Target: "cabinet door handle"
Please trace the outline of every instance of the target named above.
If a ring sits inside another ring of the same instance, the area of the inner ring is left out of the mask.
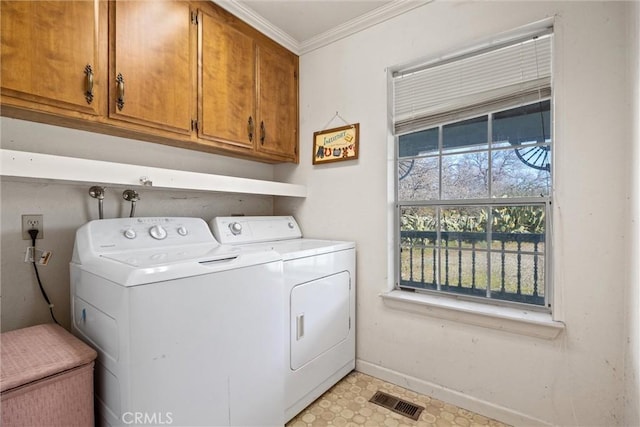
[[[251,115],[248,120],[247,128],[249,141],[252,142],[253,138],[254,128],[254,123]]]
[[[84,69],[85,77],[85,98],[88,104],[92,103],[94,97],[93,93],[94,79],[92,67],[88,64]]]
[[[264,143],[266,136],[266,132],[264,124],[264,121],[261,121],[260,130],[261,135],[260,136],[260,140],[262,145],[264,145]]]
[[[117,94],[116,104],[119,110],[122,110],[125,102],[124,99],[125,92],[124,79],[121,73],[119,73],[116,78]]]

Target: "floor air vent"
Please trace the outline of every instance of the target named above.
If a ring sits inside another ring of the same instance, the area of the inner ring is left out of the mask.
[[[424,408],[404,400],[395,397],[383,392],[379,391],[368,401],[379,405],[399,414],[417,421]]]

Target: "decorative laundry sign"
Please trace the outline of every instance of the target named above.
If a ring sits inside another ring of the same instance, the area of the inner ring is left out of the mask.
[[[319,164],[347,160],[357,159],[359,152],[359,123],[341,127],[323,130],[314,133],[313,160],[313,164]]]

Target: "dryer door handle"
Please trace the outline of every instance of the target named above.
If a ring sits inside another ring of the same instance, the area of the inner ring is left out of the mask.
[[[298,341],[304,337],[304,313],[300,313],[296,318],[296,340],[299,340]]]

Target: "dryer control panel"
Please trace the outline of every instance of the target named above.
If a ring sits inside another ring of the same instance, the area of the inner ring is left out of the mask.
[[[227,244],[242,244],[295,239],[303,237],[301,231],[295,219],[291,216],[250,216],[248,217],[216,217],[211,222],[211,226],[214,236],[220,243]]]

